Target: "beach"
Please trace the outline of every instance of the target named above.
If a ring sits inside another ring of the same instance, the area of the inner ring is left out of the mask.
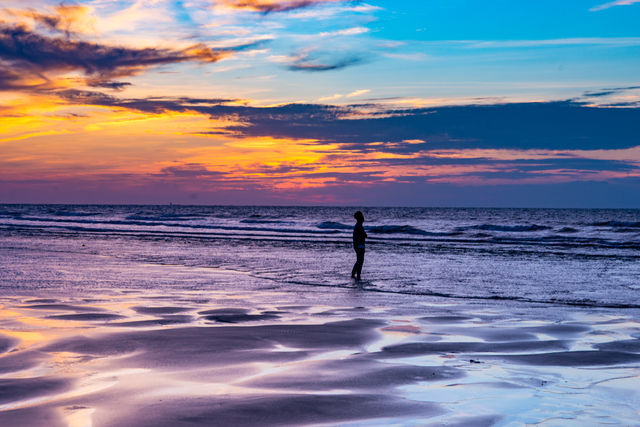
[[[637,424],[639,413],[640,323],[636,315],[580,308],[568,309],[561,318],[549,319],[547,307],[519,303],[515,305],[485,305],[435,299],[423,300],[395,295],[368,295],[353,289],[329,294],[300,289],[284,292],[266,289],[249,292],[175,292],[158,294],[124,290],[102,294],[43,298],[2,296],[0,369],[2,386],[0,424],[10,426],[122,426],[263,425],[550,425]],[[236,273],[209,273],[214,280],[241,280]]]
[[[632,281],[609,273],[592,279],[612,282],[609,300],[580,300],[570,295],[541,295],[537,298],[512,298],[507,287],[502,295],[483,297],[481,284],[468,284],[468,296],[425,292],[436,279],[417,280],[406,266],[385,262],[375,252],[398,252],[399,242],[371,245],[360,282],[349,281],[348,274],[353,255],[346,241],[299,245],[301,232],[277,242],[246,237],[245,243],[233,236],[207,240],[208,252],[201,238],[136,232],[126,236],[114,232],[77,230],[73,223],[65,230],[17,226],[15,213],[2,229],[0,324],[0,424],[10,426],[98,426],[291,425],[400,426],[637,425],[640,414],[640,319],[630,290],[625,301],[613,285]],[[549,255],[549,245],[540,245],[539,265],[552,265],[564,258],[580,259],[585,266],[586,250],[572,256],[573,247],[558,255]],[[425,241],[421,250],[433,256],[433,275],[446,275],[433,245],[439,245],[440,258],[451,256],[439,242]],[[478,255],[486,262],[486,246],[462,256],[459,241],[450,244],[461,262],[473,263]],[[587,267],[593,269],[635,259],[631,251],[609,263],[596,253]],[[497,270],[507,262],[494,256],[496,275],[479,272],[475,281],[503,280]],[[398,292],[408,281],[423,284],[421,293]],[[290,270],[275,262],[276,252],[287,258]],[[327,281],[330,270],[343,268],[342,276]],[[219,260],[231,253],[237,265]],[[510,272],[515,283],[524,273]],[[291,272],[304,271],[306,282]],[[553,285],[540,283],[541,290]]]

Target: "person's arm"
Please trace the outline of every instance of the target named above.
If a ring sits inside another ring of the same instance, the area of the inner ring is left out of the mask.
[[[357,239],[359,244],[364,244],[367,235],[362,224],[359,224],[358,228],[357,229],[358,239]]]

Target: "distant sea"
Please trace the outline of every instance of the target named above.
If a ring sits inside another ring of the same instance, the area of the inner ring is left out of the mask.
[[[138,266],[136,275],[122,274],[122,282],[91,273],[96,263],[108,262],[126,269],[133,265],[166,265],[239,271],[251,278],[271,281],[274,290],[295,286],[338,288],[357,288],[359,292],[401,293],[457,299],[503,302],[522,301],[530,303],[640,309],[640,210],[403,208],[360,208],[366,217],[365,228],[369,236],[362,281],[358,286],[348,277],[355,257],[351,244],[354,208],[332,207],[129,206],[89,205],[0,205],[0,290],[3,294],[63,290],[71,286],[77,291],[105,288],[140,288],[187,287],[192,290],[216,286],[202,280],[190,282],[187,269],[184,281],[148,282]],[[62,257],[70,261],[63,269],[59,267]]]

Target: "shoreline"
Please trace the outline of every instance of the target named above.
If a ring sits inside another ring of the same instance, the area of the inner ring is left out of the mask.
[[[343,289],[311,291],[307,288],[286,291],[269,289],[227,291],[179,290],[155,292],[112,288],[107,295],[97,292],[0,298],[0,380],[5,391],[0,397],[0,420],[4,425],[99,426],[126,425],[386,425],[501,425],[550,422],[560,416],[564,424],[614,423],[629,424],[638,418],[637,370],[640,365],[640,323],[632,310],[538,307],[534,304],[479,304],[433,298],[372,294]]]

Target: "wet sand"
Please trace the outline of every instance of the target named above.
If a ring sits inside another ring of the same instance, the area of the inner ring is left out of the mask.
[[[379,425],[474,426],[535,424],[550,425],[637,424],[640,417],[640,322],[633,312],[526,305],[472,304],[467,302],[359,293],[355,290],[337,290],[327,297],[313,292],[260,291],[196,291],[154,292],[113,290],[87,295],[37,297],[8,295],[0,297],[0,426],[100,426]]]

